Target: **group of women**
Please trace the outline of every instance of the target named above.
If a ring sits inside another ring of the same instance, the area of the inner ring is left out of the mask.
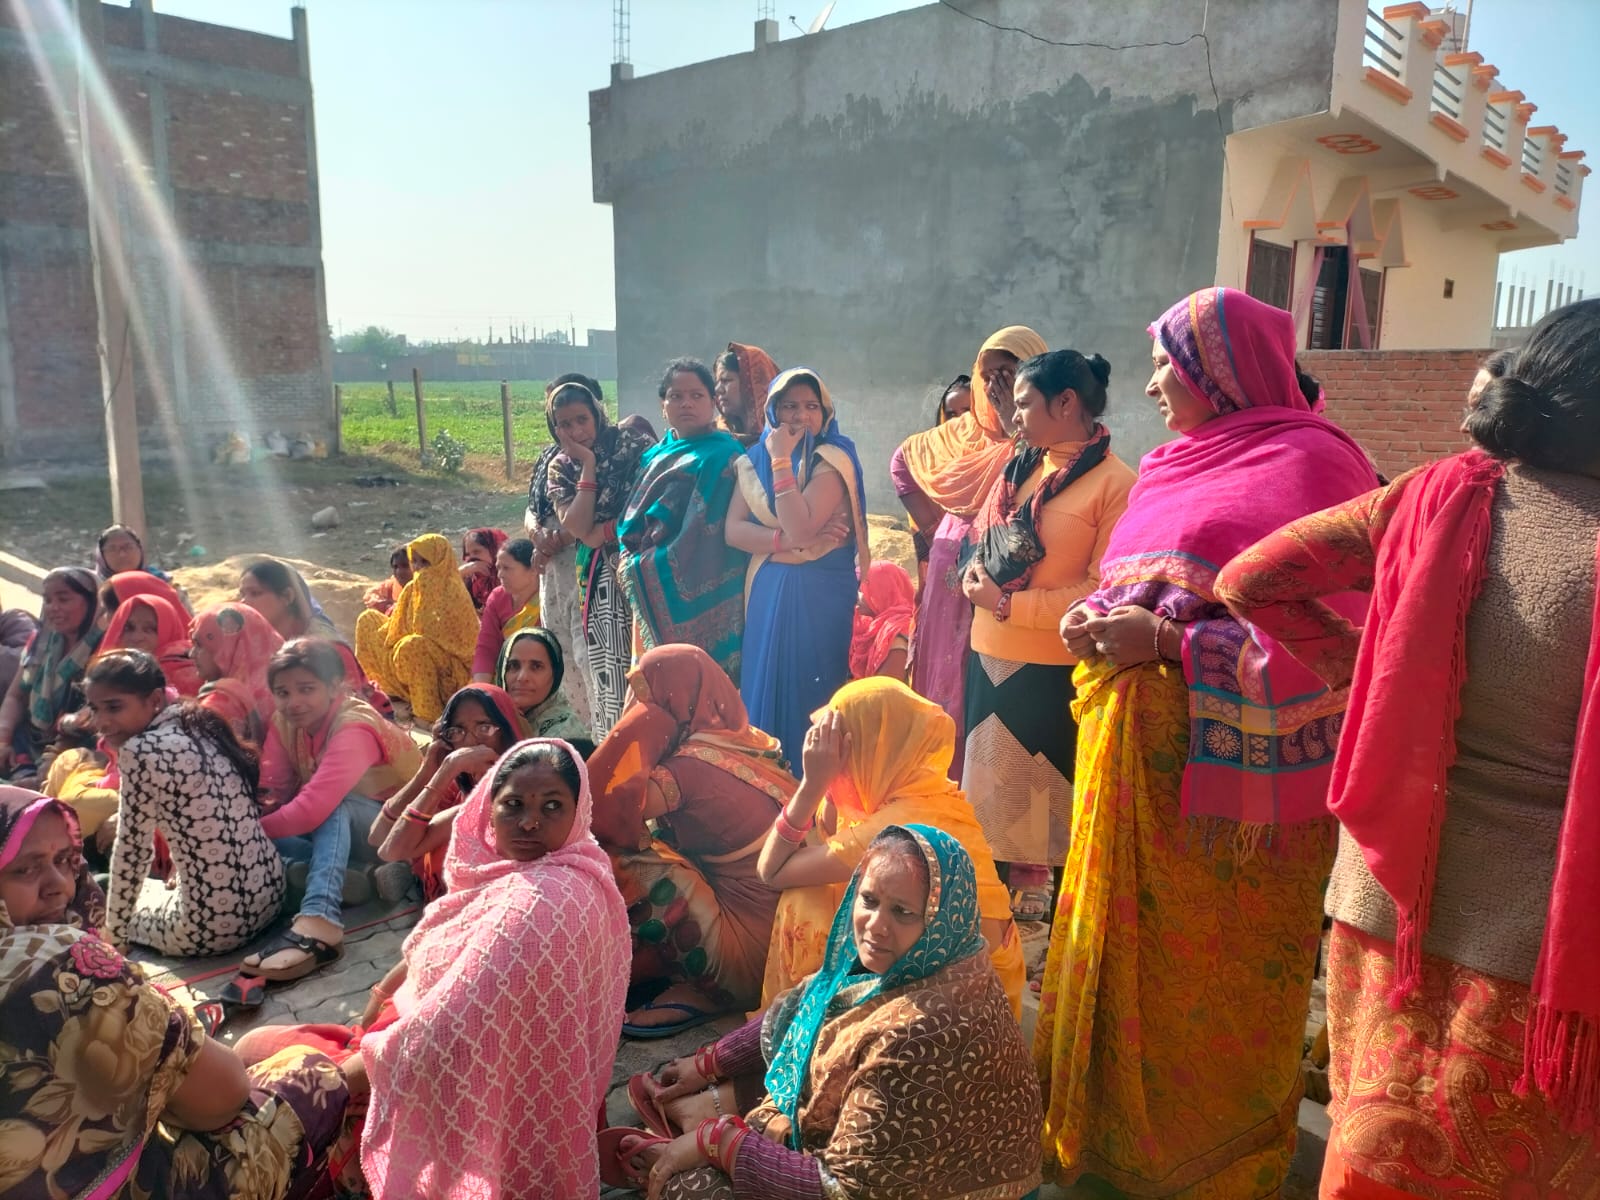
[[[1320,387],[1296,366],[1293,316],[1228,288],[1191,295],[1153,322],[1150,396],[1173,436],[1132,471],[1110,451],[1104,362],[1011,326],[984,344],[966,387],[946,389],[936,427],[902,446],[891,473],[929,552],[919,595],[867,561],[859,463],[820,377],[735,344],[717,368],[676,360],[661,384],[666,439],[612,426],[593,381],[557,381],[547,404],[556,447],[530,493],[528,559],[490,536],[458,566],[442,538],[416,542],[390,620],[425,570],[494,609],[501,644],[447,680],[431,650],[374,663],[376,683],[438,694],[439,718],[423,755],[369,701],[336,642],[284,635],[276,619],[314,604],[291,585],[257,614],[248,595],[194,622],[190,659],[144,580],[52,574],[40,633],[0,714],[13,770],[50,757],[50,699],[80,680],[120,806],[107,905],[84,873],[80,812],[31,790],[0,792],[0,993],[10,1090],[1,1176],[77,1195],[80,1176],[168,1194],[302,1194],[337,1156],[379,1196],[593,1195],[601,1178],[664,1196],[1028,1196],[1046,1179],[1139,1196],[1276,1196],[1294,1147],[1305,1017],[1328,912],[1328,1021],[1335,1124],[1321,1190],[1331,1200],[1457,1195],[1581,1196],[1600,1173],[1600,978],[1581,923],[1600,897],[1600,300],[1556,310],[1474,384],[1464,428],[1475,448],[1382,485],[1361,449],[1322,415]],[[426,913],[356,1026],[259,1029],[226,1052],[120,957],[128,941],[213,952],[257,935],[302,860],[306,901],[257,965],[283,979],[338,956],[337,861],[358,838],[423,879]],[[643,1128],[596,1129],[620,1034],[647,1039],[755,1008],[761,1017],[628,1085]],[[1053,918],[1030,1054],[1017,1022],[1026,985],[1017,919]],[[176,887],[150,880],[154,832],[167,840]],[[765,432],[750,438],[751,384],[768,379]],[[47,1100],[72,1087],[100,1098],[92,1115]],[[567,656],[582,658],[587,715],[572,704]]]

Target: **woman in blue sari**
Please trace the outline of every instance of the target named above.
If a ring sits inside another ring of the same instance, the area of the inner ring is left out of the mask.
[[[740,586],[746,557],[729,546],[722,535],[735,487],[735,463],[745,451],[738,439],[716,427],[712,372],[698,359],[681,358],[669,363],[658,391],[670,433],[642,456],[641,472],[616,527],[621,554],[616,568],[634,615],[636,653],[674,642],[695,645],[708,653],[735,683],[739,680],[743,614]]]
[[[860,463],[853,442],[841,433],[829,391],[814,371],[800,366],[779,374],[768,390],[764,436],[739,463],[739,489],[733,499],[726,528],[728,544],[752,555],[746,578],[741,694],[753,725],[778,737],[789,760],[797,763],[812,716],[850,677],[849,656],[860,573],[870,565]]]
[[[958,841],[934,827],[889,825],[874,841],[839,905],[821,970],[777,1000],[767,1012],[695,1054],[667,1063],[656,1076],[635,1077],[628,1089],[651,1131],[612,1129],[600,1135],[602,1179],[648,1185],[652,1198],[739,1200],[778,1196],[809,1200],[970,1196],[1009,1200],[1031,1194],[1040,1181],[1039,1095],[1019,1029],[991,963],[979,923],[974,865]],[[762,1096],[743,1119],[733,1115],[742,1096]]]

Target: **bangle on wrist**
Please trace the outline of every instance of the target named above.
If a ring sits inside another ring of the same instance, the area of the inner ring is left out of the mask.
[[[1011,614],[1012,592],[1002,591],[993,609],[993,615],[997,622],[1004,622],[1008,620]]]
[[[694,1068],[709,1083],[719,1080],[721,1076],[716,1063],[716,1049],[714,1042],[698,1049],[694,1056]]]
[[[403,814],[403,819],[425,826],[431,823],[432,815],[421,811],[413,806],[409,806]]]
[[[788,821],[781,809],[774,822],[773,829],[781,839],[795,846],[803,844],[814,822],[814,818],[803,827],[795,826]]]
[[[1167,627],[1173,623],[1173,619],[1168,616],[1162,616],[1157,624],[1154,640],[1154,646],[1157,661],[1167,662],[1172,661],[1163,651],[1163,637]]]

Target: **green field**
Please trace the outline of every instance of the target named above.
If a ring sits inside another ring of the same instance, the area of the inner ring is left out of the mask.
[[[342,448],[346,454],[415,452],[417,444],[415,402],[409,381],[396,381],[396,415],[388,414],[387,389],[383,382],[342,383]],[[504,456],[504,444],[499,382],[495,381],[424,383],[426,432],[430,442],[442,429],[466,443],[470,454]],[[544,381],[540,380],[510,381],[515,457],[519,462],[534,459],[550,439],[543,411]],[[608,398],[606,409],[616,419],[616,381],[600,381]]]

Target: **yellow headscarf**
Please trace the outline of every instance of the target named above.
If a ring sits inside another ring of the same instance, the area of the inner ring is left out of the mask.
[[[469,592],[459,574],[452,545],[443,535],[423,534],[408,544],[407,550],[414,569],[413,578],[402,590],[385,628],[385,643],[392,650],[403,637],[419,634],[439,644],[447,653],[470,661],[475,649],[480,622]]]
[[[1008,351],[1022,361],[1048,350],[1043,338],[1029,327],[1018,325],[999,330],[982,344],[971,373],[972,408],[968,413],[908,438],[900,447],[904,463],[917,484],[933,503],[949,512],[967,516],[976,513],[1012,455],[1012,444],[1001,416],[988,396],[980,368],[983,355],[992,350]]]

